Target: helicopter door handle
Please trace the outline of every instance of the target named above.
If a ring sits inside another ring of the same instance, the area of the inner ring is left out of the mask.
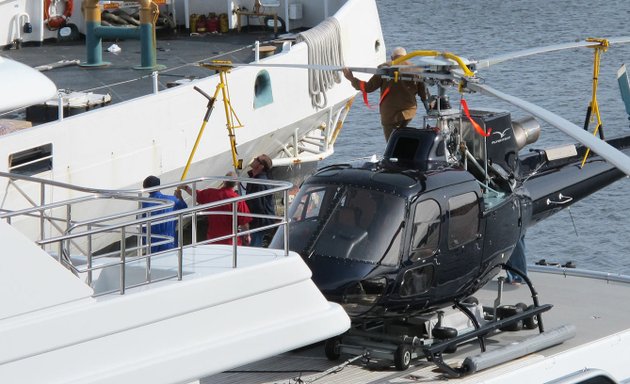
[[[546,201],[546,204],[549,205],[563,205],[568,203],[572,201],[573,199],[572,197],[566,196],[565,196],[561,193],[559,193],[558,196],[559,201],[552,201],[552,200],[548,198]]]

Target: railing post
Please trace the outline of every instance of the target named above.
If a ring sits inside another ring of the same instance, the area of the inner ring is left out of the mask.
[[[63,241],[60,241],[59,244],[58,256],[57,258],[59,263],[63,265],[62,259],[63,251]],[[42,244],[42,248],[46,247],[44,246],[46,245]]]
[[[192,213],[191,227],[192,225],[191,232],[191,244],[196,246],[197,242],[197,226],[198,220],[197,211],[196,211]],[[193,196],[193,206],[196,205],[196,183],[193,183],[193,186],[191,192]]]
[[[183,218],[182,214],[178,214],[178,231],[177,235],[178,237],[178,268],[177,272],[178,280],[182,281],[183,273],[183,222]]]
[[[157,71],[153,71],[151,75],[152,76],[153,92],[154,94],[158,94],[159,89],[158,86],[158,73]]]
[[[137,225],[137,233],[139,234],[136,238],[136,256],[141,257],[146,254],[145,250],[143,247],[144,238],[143,237],[144,232],[143,231],[143,227],[146,223],[141,223]],[[151,278],[150,273],[150,261],[148,257],[146,259],[146,265],[145,280],[149,282]],[[143,209],[143,204],[140,200],[143,198],[142,193],[138,193],[137,197],[138,197],[139,201],[137,203],[137,209]],[[141,219],[146,217],[146,213],[136,217],[137,219]]]
[[[42,240],[45,238],[44,233],[44,220],[45,216],[44,211],[40,209],[39,211],[40,215],[40,240]],[[40,206],[45,205],[45,184],[41,183],[40,186]],[[45,245],[42,245],[42,249],[44,249]],[[60,259],[61,261],[61,255],[59,255]]]
[[[287,257],[289,253],[289,219],[288,210],[289,212],[288,205],[288,189],[283,190],[284,205],[285,203],[284,212],[284,222],[285,222],[283,227],[284,233],[284,253],[285,257]]]
[[[120,267],[120,293],[121,295],[125,293],[125,275],[126,253],[126,234],[125,227],[121,227],[121,244]]]
[[[64,119],[64,111],[63,98],[63,94],[60,92],[59,91],[57,96],[58,100],[58,120],[61,121]]]
[[[232,243],[233,260],[232,267],[235,268],[237,267],[237,256],[238,234],[238,229],[237,202],[232,202],[232,224],[233,245]]]
[[[152,221],[150,220],[144,224],[146,228],[146,242],[147,246],[146,251],[146,268],[145,277],[146,281],[150,281],[151,277],[151,266],[152,244],[152,240],[151,242],[152,234],[151,228],[152,226]]]
[[[90,287],[92,286],[93,273],[92,272],[92,235],[90,234],[87,239],[88,243],[87,265],[87,282]],[[90,232],[92,227],[90,223],[87,228],[89,233]]]

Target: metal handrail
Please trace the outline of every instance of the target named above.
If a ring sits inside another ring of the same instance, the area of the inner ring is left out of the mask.
[[[293,184],[283,181],[225,177],[204,177],[162,185],[157,187],[142,189],[116,190],[90,189],[53,181],[0,172],[0,177],[4,176],[14,180],[23,180],[41,185],[41,205],[33,207],[0,213],[0,218],[10,223],[12,218],[22,216],[40,219],[40,238],[35,242],[43,248],[47,246],[53,249],[58,245],[58,260],[76,274],[87,273],[87,283],[92,285],[92,275],[95,270],[120,265],[120,294],[124,294],[126,287],[125,265],[140,260],[146,260],[147,270],[144,283],[149,285],[153,280],[151,274],[151,258],[155,255],[162,255],[168,252],[177,251],[177,279],[181,281],[183,274],[183,251],[188,248],[233,238],[232,259],[233,268],[237,267],[238,250],[237,245],[237,237],[260,231],[284,226],[285,235],[284,254],[288,257],[288,212],[285,208],[283,216],[271,215],[249,214],[238,212],[237,207],[239,202],[259,198],[266,195],[283,192],[284,201],[288,201],[288,192]],[[196,219],[198,215],[226,215],[232,215],[235,228],[239,217],[257,217],[275,219],[277,223],[241,232],[234,228],[230,235],[198,241],[194,235],[191,244],[183,245],[183,221],[191,219],[192,233],[196,233]],[[196,205],[196,192],[199,186],[207,182],[236,181],[266,185],[269,189],[251,194],[200,205]],[[134,203],[139,206],[143,203],[156,204],[149,207],[125,210],[121,212],[78,221],[72,219],[72,207],[77,204],[108,199]],[[152,215],[157,211],[167,210],[173,207],[173,201],[142,196],[143,194],[174,187],[178,188],[186,185],[192,186],[192,204],[189,208]],[[172,242],[174,239],[167,236],[151,234],[151,226],[156,224],[177,220],[179,241],[176,248],[154,253],[150,253],[153,246]],[[120,251],[97,255],[92,250],[93,237],[102,234],[114,234],[121,245]],[[44,211],[55,209],[62,211],[64,207],[65,217],[52,216],[47,219],[66,223],[66,228],[60,231],[61,235],[44,237],[43,222]],[[85,193],[86,196],[51,202],[46,202],[46,185]],[[76,266],[70,261],[71,245],[80,250],[86,257],[86,266]],[[94,260],[108,256],[115,256],[118,252],[118,261],[94,265]],[[232,212],[205,212],[210,208],[227,205],[232,204]],[[128,235],[138,236],[138,246],[127,247],[126,242]],[[83,241],[87,242],[87,250],[82,250],[77,244]],[[152,243],[152,238],[162,238],[158,243]],[[131,252],[136,252],[136,256],[131,256]]]

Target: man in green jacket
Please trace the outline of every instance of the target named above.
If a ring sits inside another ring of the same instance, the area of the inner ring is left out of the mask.
[[[360,80],[354,77],[350,69],[344,67],[343,72],[345,77],[350,80],[353,87],[365,93],[370,93],[380,88],[381,94],[379,102],[379,108],[384,134],[387,142],[394,129],[402,128],[406,127],[416,114],[417,106],[416,95],[420,96],[425,106],[429,97],[425,84],[421,81],[400,80],[396,82],[392,79],[383,78],[379,75],[374,75],[366,82]],[[392,61],[407,54],[405,49],[401,47],[397,47],[392,51],[391,58]],[[411,62],[405,61],[398,64],[410,66]],[[383,65],[391,65],[390,61]]]

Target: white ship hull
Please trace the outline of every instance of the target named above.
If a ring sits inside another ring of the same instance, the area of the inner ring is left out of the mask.
[[[163,184],[180,180],[202,125],[208,101],[193,88],[197,87],[212,96],[219,83],[218,74],[132,99],[0,136],[0,166],[0,172],[19,172],[25,166],[14,159],[30,151],[27,166],[33,169],[27,174],[43,179],[100,189],[130,189],[140,187],[142,180],[149,175],[160,176]],[[238,158],[242,159],[244,167],[258,154],[267,153],[274,159],[274,166],[285,166],[321,160],[334,152],[334,141],[356,92],[344,78],[326,92],[327,103],[321,108],[314,107],[310,96],[308,70],[252,67],[237,67],[227,74],[231,106],[243,127],[235,130]],[[385,61],[385,48],[375,2],[354,0],[339,4],[334,17],[339,23],[344,64],[348,66],[375,66]],[[222,175],[234,168],[222,96],[220,92],[193,158],[187,178],[211,175]],[[33,201],[39,202],[40,191],[20,189],[19,183],[8,185],[7,179],[0,181],[2,193],[2,208],[15,210],[31,206]],[[302,41],[270,57],[260,60],[260,64],[309,64],[308,46]],[[256,78],[263,72],[268,73],[271,102],[261,107],[254,107]],[[334,8],[326,1],[312,5],[314,11],[331,12]],[[53,197],[57,201],[75,196],[58,193]]]
[[[152,224],[137,222],[141,191],[114,192],[139,188],[146,175],[159,175],[163,186],[179,180],[195,143],[206,111],[207,101],[194,87],[213,95],[220,78],[216,75],[39,125],[9,130],[0,136],[0,202],[0,235],[3,265],[0,282],[0,383],[47,383],[175,383],[186,382],[335,336],[348,329],[350,320],[339,305],[327,302],[310,279],[310,271],[298,255],[281,251],[194,243],[147,262],[148,247],[139,245],[132,255],[117,251],[111,256],[91,259],[93,251],[113,241],[127,240]],[[320,160],[334,152],[334,140],[356,91],[344,80],[328,89],[326,106],[314,108],[308,90],[308,71],[241,67],[228,73],[231,105],[244,127],[236,129],[237,152],[245,165],[260,153],[268,153],[279,167]],[[336,11],[345,65],[376,66],[385,60],[385,48],[374,1],[354,1],[310,3],[312,15],[326,16]],[[222,175],[234,167],[221,95],[205,128],[186,178],[190,181],[201,176]],[[0,4],[0,23],[11,19],[12,32],[0,31],[0,45],[11,42],[25,10],[41,16],[41,5],[18,1]],[[259,61],[263,63],[308,64],[306,43],[296,43],[286,50]],[[268,75],[273,102],[254,108],[256,77],[264,70]],[[115,226],[100,233],[81,235],[95,228],[88,220],[122,212],[123,228],[114,220],[100,222]],[[33,34],[22,40],[41,41],[52,34],[32,18]],[[41,185],[28,179],[12,180],[8,172],[31,176],[44,181]],[[59,207],[23,214],[16,211],[58,203]],[[208,207],[192,206],[196,213],[189,212],[180,222],[195,222],[195,215]],[[78,233],[80,237],[70,241],[49,239]],[[91,260],[84,264],[71,265],[70,257]],[[111,263],[104,270],[97,263]],[[125,196],[117,206],[113,200]],[[55,183],[72,184],[58,188]]]

